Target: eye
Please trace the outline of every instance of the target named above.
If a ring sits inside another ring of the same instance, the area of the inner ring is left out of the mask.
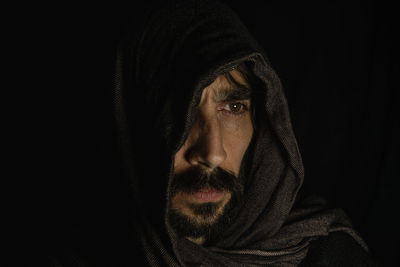
[[[247,107],[244,103],[238,102],[232,102],[234,103],[229,103],[224,106],[223,109],[225,111],[232,115],[237,116],[241,115],[245,112],[247,111]]]

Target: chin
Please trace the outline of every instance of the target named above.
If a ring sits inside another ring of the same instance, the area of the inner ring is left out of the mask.
[[[193,201],[192,199],[184,198],[184,194],[177,193],[173,198],[169,216],[169,220],[172,227],[180,237],[188,237],[197,238],[204,237],[208,240],[213,238],[227,226],[231,220],[231,193],[225,192],[223,196],[218,201],[206,202]]]
[[[224,214],[224,210],[231,198],[231,194],[229,192],[225,192],[213,201],[200,201],[192,197],[188,197],[186,193],[179,193],[173,198],[172,203],[172,209],[177,213],[186,218],[191,222],[200,225],[209,225],[214,223]]]

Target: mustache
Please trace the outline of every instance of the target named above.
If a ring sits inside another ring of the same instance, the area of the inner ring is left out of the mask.
[[[215,189],[219,191],[225,190],[231,192],[235,194],[242,194],[243,190],[243,182],[237,177],[232,173],[219,167],[217,167],[210,171],[208,171],[198,167],[191,167],[186,171],[180,174],[174,176],[172,184],[172,193],[174,194],[180,191],[188,193],[193,193],[203,189]]]

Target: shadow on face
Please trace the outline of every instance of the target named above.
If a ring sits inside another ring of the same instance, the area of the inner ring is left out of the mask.
[[[200,238],[206,236],[210,238],[211,233],[215,232],[228,224],[231,218],[233,208],[239,199],[243,191],[243,182],[239,177],[239,172],[242,160],[253,135],[253,125],[251,115],[251,88],[242,75],[238,70],[231,70],[230,75],[235,79],[236,83],[230,82],[225,75],[218,76],[215,81],[205,88],[202,93],[200,103],[197,108],[195,120],[184,144],[175,155],[174,162],[174,175],[170,217],[171,224],[178,234],[185,237]]]

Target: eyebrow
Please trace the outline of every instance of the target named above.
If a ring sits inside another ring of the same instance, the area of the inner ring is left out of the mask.
[[[218,90],[214,93],[214,101],[219,102],[227,102],[239,100],[247,100],[251,99],[251,89],[243,85],[235,85],[234,87],[230,86],[231,87],[225,87]]]

